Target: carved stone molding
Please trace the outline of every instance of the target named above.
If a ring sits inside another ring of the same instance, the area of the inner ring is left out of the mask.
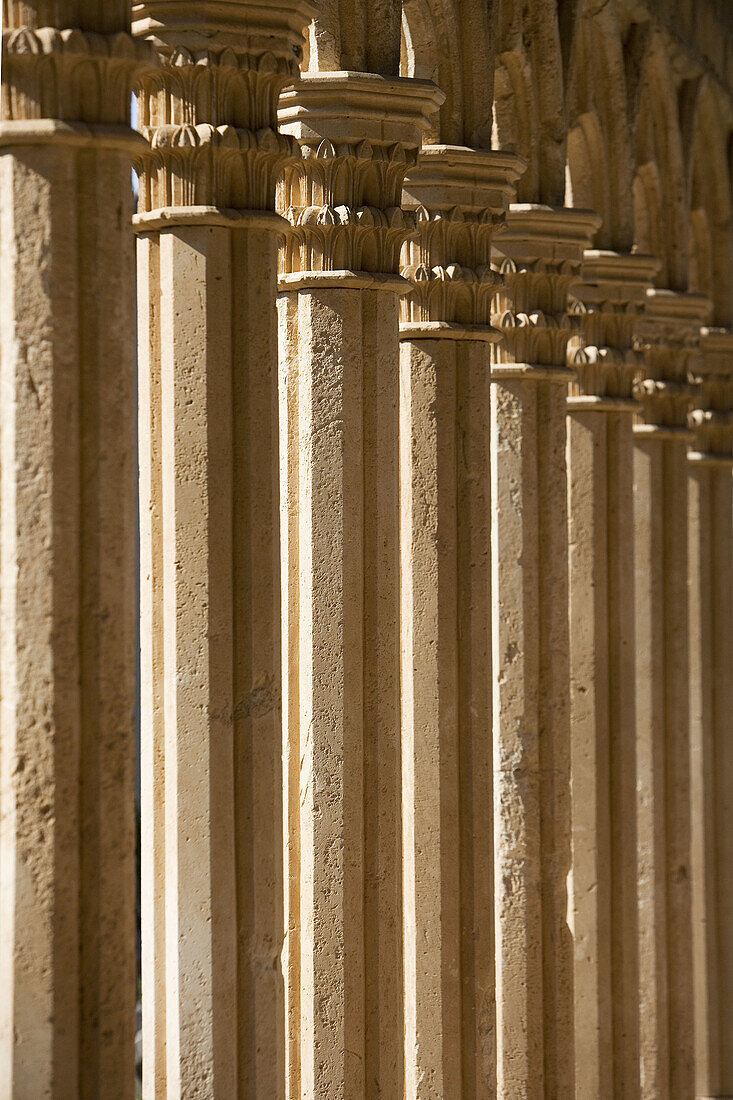
[[[151,1],[133,6],[133,34],[147,37],[156,49],[161,67],[142,81],[139,97],[139,128],[149,141],[149,150],[139,165],[142,177],[139,208],[142,216],[168,208],[197,207],[230,210],[274,210],[275,184],[286,163],[298,154],[296,142],[276,131],[277,100],[283,87],[298,75],[305,28],[314,11],[308,0],[283,0],[266,7],[251,0],[201,11],[201,4]]]
[[[634,425],[638,434],[657,434],[660,439],[670,434],[688,434],[688,413],[697,389],[690,379],[699,351],[700,328],[710,317],[711,304],[707,298],[698,295],[653,289],[647,291],[646,310],[637,330],[636,347],[643,355],[645,375],[634,384],[633,393],[642,406],[644,423]]]
[[[689,415],[688,422],[695,435],[694,450],[688,454],[689,461],[699,463],[733,465],[733,331],[722,328],[702,328],[700,341],[701,359],[699,365],[697,381],[699,386],[694,407]]]
[[[51,119],[92,124],[129,125],[130,92],[134,79],[154,65],[154,55],[145,43],[135,41],[129,33],[99,34],[71,28],[21,26],[4,29],[2,36],[2,118],[7,121]]]
[[[587,250],[584,255],[581,272],[583,281],[572,290],[570,311],[580,315],[582,334],[578,341],[572,341],[568,351],[568,364],[576,375],[570,385],[570,406],[586,405],[611,410],[627,405],[632,411],[636,406],[633,397],[633,386],[643,369],[643,359],[634,346],[635,329],[646,305],[646,293],[661,265],[656,258],[639,254],[621,254],[609,251]]]
[[[442,103],[444,96],[430,81],[392,80],[366,73],[335,72],[304,76],[296,87],[282,95],[279,114],[282,132],[298,140],[303,160],[288,167],[280,190],[279,208],[292,225],[282,257],[282,273],[317,272],[344,270],[397,274],[402,245],[414,232],[414,217],[402,210],[402,189],[406,173],[416,165],[422,137],[431,116]]]
[[[417,166],[409,172],[404,188],[404,206],[415,217],[417,235],[405,245],[402,274],[413,284],[413,291],[401,303],[401,321],[409,325],[440,322],[488,327],[491,323],[491,303],[500,279],[491,266],[491,244],[496,227],[503,225],[525,163],[513,154],[480,151],[460,146],[436,145],[422,148]]]
[[[568,341],[580,327],[580,316],[570,311],[568,297],[571,288],[579,282],[583,255],[600,223],[600,217],[589,211],[517,203],[510,208],[506,228],[495,240],[495,267],[504,282],[497,292],[494,304],[493,324],[503,334],[503,342],[494,349],[494,370],[525,373],[529,371],[565,379],[570,373],[565,364]]]

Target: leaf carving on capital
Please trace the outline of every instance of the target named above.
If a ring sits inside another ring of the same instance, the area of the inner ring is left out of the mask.
[[[565,368],[569,341],[580,330],[581,316],[570,308],[569,289],[578,278],[579,262],[569,263],[552,259],[509,256],[499,259],[495,269],[503,276],[503,285],[497,291],[494,302],[492,323],[503,333],[504,340],[491,350],[496,363],[524,363],[544,367]]]
[[[704,455],[719,457],[733,458],[733,333],[720,329],[702,329],[701,354],[694,377],[696,385],[695,406],[689,413],[688,424],[695,433],[695,450]]]
[[[401,300],[401,318],[403,322],[416,323],[437,321],[491,327],[492,301],[497,288],[503,281],[501,275],[491,267],[491,247],[495,220],[491,211],[465,209],[458,205],[430,209],[423,204],[413,208],[418,233],[405,245],[402,260],[402,275],[413,283],[413,292]]]
[[[147,212],[170,206],[212,206],[237,209],[273,210],[276,184],[286,164],[298,155],[297,145],[292,138],[267,128],[255,132],[228,125],[216,127],[208,124],[169,126],[145,127],[142,132],[148,138],[149,148],[137,164],[140,174],[140,212]]]
[[[415,233],[415,216],[401,208],[402,188],[407,168],[416,156],[416,150],[400,145],[367,141],[332,142],[324,137],[318,144],[302,143],[302,159],[289,165],[279,186],[278,208],[293,225],[281,253],[282,270],[287,273],[348,269],[397,274],[402,247]]]
[[[577,341],[571,342],[568,351],[568,365],[575,371],[575,377],[570,384],[570,396],[577,397],[591,396],[625,401],[633,399],[634,387],[642,372],[642,359],[634,344],[634,335],[640,312],[640,306],[629,301],[613,299],[611,287],[604,298],[602,290],[589,295],[590,301],[580,297],[570,297],[570,310],[580,318],[580,333]],[[585,288],[576,287],[573,293],[579,295],[585,293]]]
[[[642,315],[635,333],[634,346],[643,358],[643,376],[635,383],[634,396],[641,402],[645,422],[650,425],[686,429],[692,404],[699,391],[696,369],[700,359],[700,327],[706,316],[705,302],[701,300],[697,306],[686,303],[684,295],[677,296],[669,295],[658,305],[654,299]]]
[[[75,28],[38,28],[21,27],[2,31],[2,109],[5,120],[54,119],[91,124],[129,124],[129,103],[133,84],[143,73],[152,71],[156,65],[155,52],[144,42],[138,41],[125,33],[105,35],[85,32]]]

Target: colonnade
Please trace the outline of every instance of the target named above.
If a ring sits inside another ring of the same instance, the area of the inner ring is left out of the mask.
[[[528,161],[465,123],[462,145],[435,140],[438,113],[456,103],[427,78],[400,76],[399,7],[370,5],[337,35],[331,7],[298,0],[201,5],[182,0],[4,3],[2,121],[0,125],[0,1095],[21,1099],[134,1097],[136,609],[139,605],[143,1091],[146,1100],[189,1098],[662,1098],[733,1095],[733,882],[730,871],[732,598],[733,339],[705,295],[665,287],[659,257],[593,247],[603,220],[592,210],[515,198]],[[135,391],[134,248],[137,252],[138,354]],[[139,171],[139,208],[132,218],[130,165]],[[137,90],[138,134],[128,126],[131,89]]]

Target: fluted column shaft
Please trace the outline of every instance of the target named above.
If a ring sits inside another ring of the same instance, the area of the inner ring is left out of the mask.
[[[2,118],[0,125],[0,465],[2,469],[0,539],[0,1093],[2,1097],[132,1099],[134,1092],[135,948],[135,482],[133,253],[130,164],[138,139],[129,128],[129,103],[138,52],[131,38],[129,3],[3,5]]]
[[[212,13],[195,4],[151,3],[136,5],[134,32],[153,41],[162,63],[158,75],[144,84],[139,99],[139,125],[152,147],[141,166],[139,211],[141,566],[144,1096],[152,1098],[282,1096],[284,1092],[283,886],[280,583],[276,278],[277,246],[285,223],[274,211],[276,180],[296,144],[276,131],[280,88],[296,75],[310,5],[300,0],[284,0],[268,9],[247,0]]]
[[[730,824],[733,807],[733,678],[733,600],[731,584],[733,573],[733,334],[727,329],[702,329],[699,387],[690,421],[696,437],[689,453],[690,703],[692,778],[692,873],[695,964],[696,1096],[715,1098],[733,1095],[733,955],[730,946],[733,936],[733,859]]]
[[[635,566],[638,831],[639,997],[641,1097],[649,1099],[663,1095],[675,1100],[694,1095],[689,699],[687,519],[688,507],[686,450],[691,438],[686,422],[693,391],[687,376],[708,304],[703,298],[664,291],[649,291],[640,344],[644,353],[646,377],[637,384],[635,392],[642,403],[645,422],[635,424]]]
[[[490,325],[491,303],[497,279],[491,268],[491,242],[495,223],[502,220],[524,163],[514,156],[449,146],[427,146],[405,185],[405,202],[417,212],[418,237],[405,249],[403,272],[415,287],[402,306],[400,383],[402,611],[403,830],[405,930],[405,1097],[466,1099],[494,1095],[496,1070],[494,1009],[490,651],[491,637],[489,462],[490,438],[490,345],[500,336]]]
[[[491,392],[491,461],[492,555],[495,917],[497,1014],[497,1072],[499,1097],[567,1097],[573,1094],[573,951],[567,921],[567,880],[571,860],[567,506],[566,443],[567,344],[573,329],[566,312],[569,287],[578,280],[582,255],[599,221],[587,212],[532,206],[511,207],[507,231],[495,240],[506,287],[498,291],[494,321],[505,337],[495,348]]]
[[[423,128],[442,98],[432,84],[416,81],[392,81],[361,73],[331,73],[305,78],[281,99],[281,127],[299,139],[305,160],[286,179],[281,201],[294,226],[285,251],[280,303],[283,350],[282,422],[287,424],[287,597],[288,769],[289,841],[288,1028],[291,1036],[288,1081],[289,1097],[403,1096],[403,1043],[398,435],[398,299],[408,286],[397,274],[400,249],[410,227],[400,209],[404,172],[415,162]]]
[[[631,391],[643,363],[633,347],[635,328],[659,262],[646,256],[588,251],[583,258],[583,283],[573,290],[582,321],[581,345],[570,350],[569,363],[577,373],[568,402],[568,466],[570,621],[570,702],[573,821],[572,921],[574,938],[575,1058],[582,1071],[577,1075],[575,1096],[590,1099],[639,1096],[636,833],[636,734],[634,696],[634,610],[633,419],[637,407]]]

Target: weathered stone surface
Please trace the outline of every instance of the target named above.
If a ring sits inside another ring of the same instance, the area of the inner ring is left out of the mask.
[[[62,12],[46,5],[3,4],[2,117],[0,124],[0,380],[0,501],[0,1094],[9,1097],[132,1098],[134,1087],[135,937],[135,471],[133,247],[131,231],[130,159],[140,140],[128,127],[131,82],[144,54],[131,40],[125,4],[67,4]]]

